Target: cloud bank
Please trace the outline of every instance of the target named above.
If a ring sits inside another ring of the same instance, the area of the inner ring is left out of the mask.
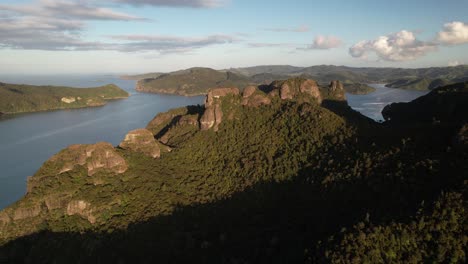
[[[443,31],[439,32],[437,36],[437,39],[440,43],[445,44],[451,45],[462,44],[468,43],[468,24],[462,22],[458,22],[456,21],[457,22],[445,23]]]
[[[365,41],[361,41],[352,46],[349,50],[349,54],[353,57],[358,58],[367,58],[368,54],[374,52],[378,58],[388,61],[404,61],[413,60],[427,54],[428,52],[436,50],[437,46],[433,43],[421,41],[416,38],[413,32],[402,30],[402,31],[384,36],[381,36],[374,40]]]
[[[342,42],[339,38],[332,36],[326,36],[320,35],[315,37],[313,44],[308,47],[310,49],[329,49],[336,48],[340,46],[341,46]]]

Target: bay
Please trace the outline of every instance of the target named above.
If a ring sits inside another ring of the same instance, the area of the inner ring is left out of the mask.
[[[122,80],[115,76],[0,76],[0,81],[7,83],[16,83],[38,85],[63,85],[77,87],[91,87],[114,83],[131,94],[130,98],[112,101],[102,107],[53,111],[13,115],[0,120],[0,210],[19,199],[25,194],[27,177],[32,175],[39,169],[41,165],[53,155],[71,144],[91,144],[103,141],[116,145],[122,140],[128,131],[146,126],[149,121],[159,112],[164,112],[170,109],[188,105],[203,104],[204,96],[190,97],[137,93],[134,89],[136,81]]]

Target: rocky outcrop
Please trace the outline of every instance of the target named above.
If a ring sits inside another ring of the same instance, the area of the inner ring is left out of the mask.
[[[77,166],[82,166],[86,167],[89,176],[93,175],[97,172],[101,170],[109,171],[115,174],[120,174],[126,171],[128,167],[126,162],[116,151],[110,143],[101,142],[93,145],[72,145],[55,155],[47,162],[50,167],[59,168],[56,172],[58,174],[73,170]]]
[[[7,224],[11,222],[11,218],[10,217],[5,211],[1,211],[3,212],[0,212],[0,228]]]
[[[74,97],[65,97],[61,98],[61,101],[68,104],[75,102],[76,102],[76,98]]]
[[[221,101],[219,99],[228,95],[239,95],[240,93],[239,88],[216,88],[209,91],[206,97],[205,104],[205,111],[203,115],[200,119],[200,126],[201,130],[207,130],[211,128],[218,132],[220,122],[222,122],[223,114],[221,106]]]
[[[14,217],[12,217],[14,221],[30,218],[37,216],[41,213],[41,206],[39,205],[34,205],[36,206],[24,207],[20,207],[15,210],[14,209],[13,216]]]
[[[78,215],[86,219],[92,224],[96,223],[96,218],[92,213],[91,204],[85,201],[81,200],[75,200],[68,203],[66,211],[66,214],[70,216],[74,215]]]
[[[46,197],[45,196],[44,202],[46,206],[48,211],[54,210],[57,209],[65,208],[67,204],[69,197],[68,195],[60,194],[53,194]]]
[[[254,86],[247,86],[243,91],[242,96],[244,97],[242,98],[247,98],[254,94],[257,90],[258,89]]]
[[[343,84],[339,81],[332,81],[329,86],[329,93],[331,97],[331,99],[335,100],[342,101],[346,100],[345,91]]]
[[[119,147],[135,152],[138,152],[150,157],[155,158],[160,158],[160,149],[153,135],[149,130],[145,129],[137,129],[132,131],[131,131],[125,136],[124,140],[120,143]]]
[[[243,95],[242,102],[241,104],[245,106],[254,107],[258,107],[261,105],[267,105],[271,104],[271,100],[267,95],[262,92],[259,92],[256,87],[252,86],[249,86],[244,90]]]
[[[295,78],[284,81],[277,81],[272,83],[270,88],[272,89],[269,94],[270,98],[279,95],[280,99],[285,100],[293,100],[297,99],[304,100],[310,100],[307,98],[313,98],[316,102],[321,103],[323,99],[318,84],[314,80],[299,78]]]
[[[306,80],[300,84],[300,92],[304,94],[307,94],[311,96],[316,99],[318,103],[321,103],[322,101],[322,97],[320,92],[319,87],[316,81],[312,80]]]

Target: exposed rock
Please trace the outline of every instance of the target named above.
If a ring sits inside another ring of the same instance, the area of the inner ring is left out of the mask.
[[[11,222],[11,219],[9,215],[4,211],[0,212],[0,227],[1,227]]]
[[[207,130],[214,126],[215,122],[215,112],[214,107],[209,107],[207,108],[206,108],[204,113],[200,120],[200,126],[201,130]]]
[[[85,201],[81,200],[74,200],[69,203],[68,202],[66,214],[70,216],[75,215],[79,215],[84,218],[88,220],[93,225],[96,221],[96,217],[92,215],[92,213],[91,204]]]
[[[41,213],[41,206],[39,205],[34,205],[36,206],[28,207],[21,207],[15,210],[13,214],[13,220],[20,220],[37,216]]]
[[[177,125],[189,125],[198,126],[198,116],[194,115],[186,115],[184,116],[180,116],[182,117],[178,120]]]
[[[276,96],[275,90],[279,90],[279,95],[282,100],[287,100],[298,99],[308,101],[310,101],[310,97],[314,98],[318,103],[322,103],[322,96],[320,92],[319,87],[316,81],[307,79],[299,78],[295,78],[284,81],[279,81],[273,82],[270,86],[272,90],[269,95],[272,97]],[[303,95],[305,95],[311,96],[309,97]]]
[[[104,169],[112,172],[116,174],[120,174],[126,171],[128,167],[126,161],[118,154],[110,143],[101,142],[93,145],[70,145],[68,148],[53,156],[48,162],[58,165],[60,168],[57,174],[60,174],[74,169],[78,165],[87,167],[88,175],[91,176],[100,170]]]
[[[242,105],[245,105],[251,107],[258,107],[261,105],[267,105],[271,104],[271,100],[268,96],[260,94],[257,94],[248,98],[243,98],[242,103]]]
[[[222,121],[223,115],[222,109],[220,104],[216,104],[214,107],[215,121],[214,127],[213,127],[215,132],[219,130],[219,126]]]
[[[343,85],[340,81],[332,81],[329,86],[329,90],[330,94],[334,100],[346,100],[345,91]]]
[[[163,112],[165,113],[160,113],[156,115],[156,117],[151,120],[147,126],[147,128],[157,127],[163,124],[168,122],[178,115],[178,113],[172,112]]]
[[[51,211],[51,210],[63,208],[67,205],[67,196],[65,195],[50,195],[46,197],[44,201],[47,208],[47,210]]]
[[[312,80],[306,80],[301,84],[300,88],[300,92],[303,93],[308,94],[317,99],[318,103],[321,103],[322,101],[322,97],[320,92],[319,87],[316,81]]]
[[[271,90],[268,94],[269,97],[273,98],[279,96],[279,91],[278,89],[275,89]]]
[[[145,129],[137,129],[132,131],[131,131],[125,136],[124,140],[120,143],[119,147],[133,151],[142,153],[153,158],[160,158],[160,150],[159,146],[156,142],[153,135],[149,130]]]
[[[285,83],[281,86],[280,91],[280,97],[282,100],[291,99],[293,98],[293,91],[291,91],[291,87],[286,83]]]
[[[60,99],[62,100],[61,101],[68,104],[75,102],[76,102],[76,101],[75,97],[64,97]]]
[[[205,104],[205,111],[203,115],[200,119],[200,126],[201,130],[207,130],[213,127],[216,132],[219,128],[219,124],[222,122],[223,114],[220,103],[222,103],[218,99],[225,96],[230,95],[239,95],[240,93],[238,88],[216,88],[209,91],[206,97]]]
[[[243,94],[242,94],[244,98],[250,97],[252,95],[256,92],[257,88],[254,86],[248,86],[243,90]]]

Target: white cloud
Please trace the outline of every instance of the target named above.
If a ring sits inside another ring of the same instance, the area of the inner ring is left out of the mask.
[[[94,20],[121,20],[125,21],[136,20],[142,20],[142,18],[114,11],[107,8],[102,8],[90,5],[82,1],[77,2],[58,0],[41,0],[38,4],[32,5],[0,5],[0,10],[16,13],[20,15],[43,17],[47,17],[69,19]]]
[[[309,48],[312,49],[330,49],[339,47],[342,43],[342,42],[339,38],[332,36],[328,36],[318,35],[320,36],[316,36],[313,43]]]
[[[444,28],[443,31],[439,32],[437,38],[438,41],[444,44],[448,44],[451,45],[468,43],[468,24],[462,23],[464,22],[458,22],[457,21],[453,22],[444,24]]]
[[[361,41],[352,46],[349,50],[350,55],[357,58],[366,58],[369,53],[373,52],[381,59],[388,61],[402,61],[413,60],[426,54],[431,51],[433,51],[438,47],[433,43],[425,42],[417,40],[413,32],[402,30],[402,31],[384,36],[381,36],[374,40]]]

